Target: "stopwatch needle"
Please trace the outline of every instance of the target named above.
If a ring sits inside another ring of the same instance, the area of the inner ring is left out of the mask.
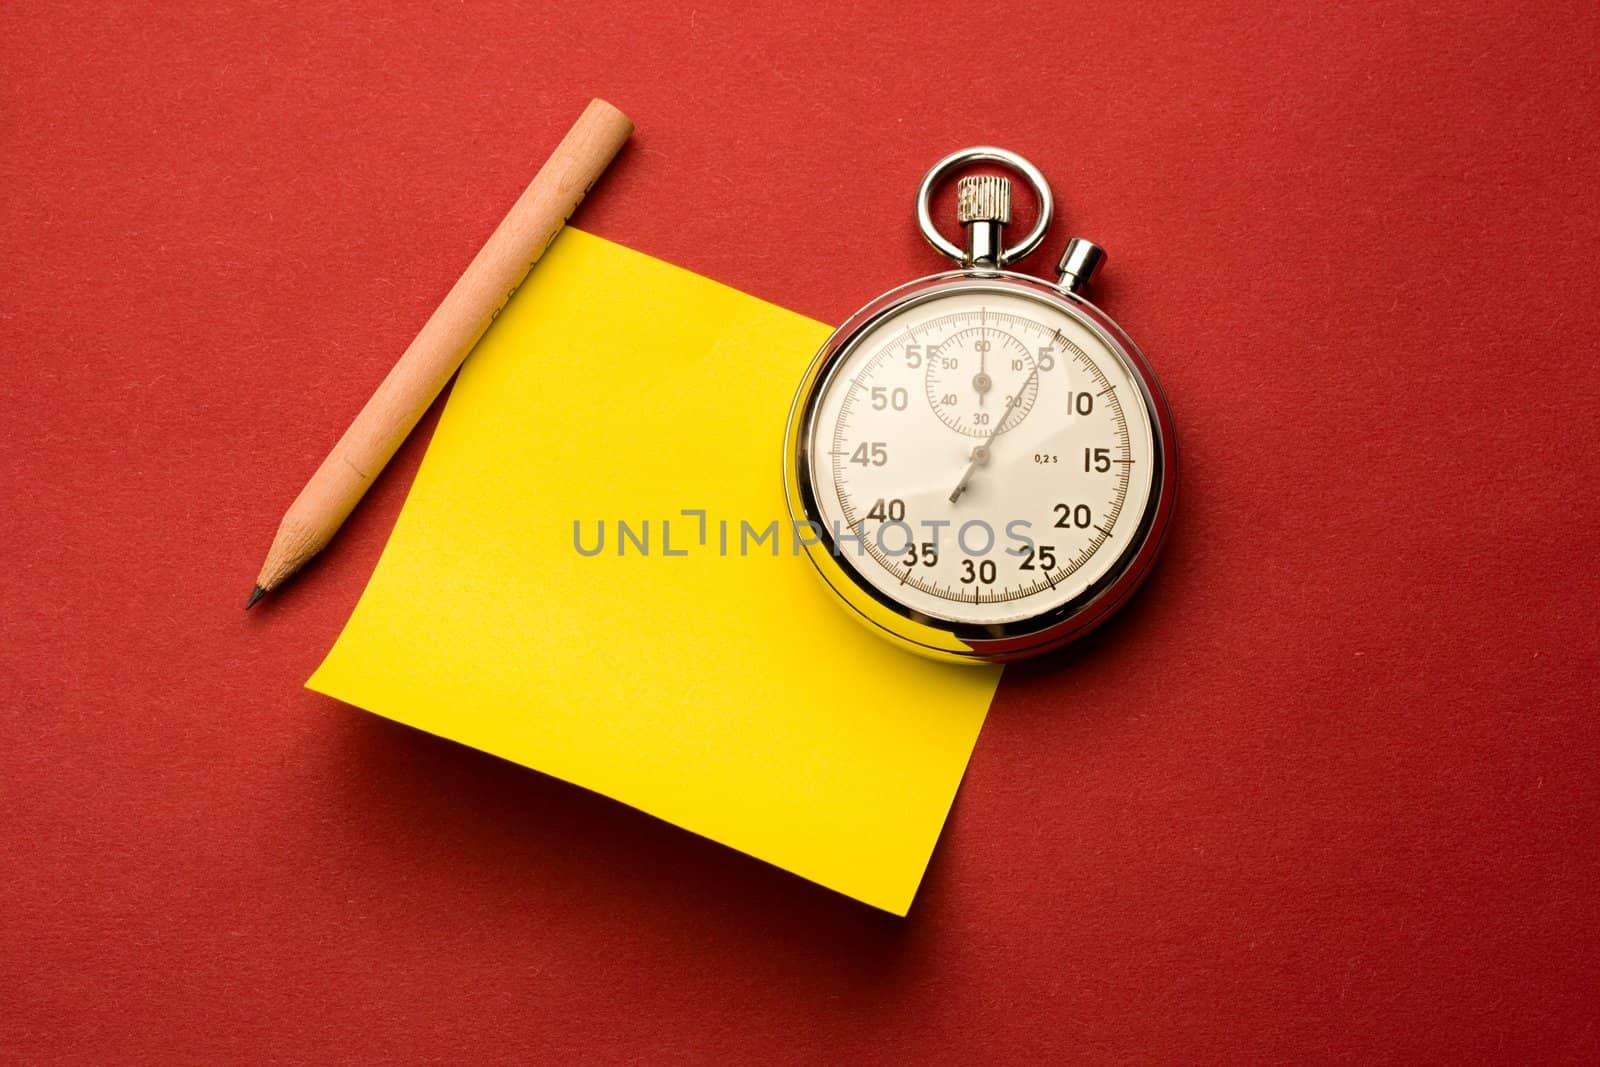
[[[989,457],[989,451],[987,445],[974,446],[971,456],[971,461],[962,476],[960,481],[950,495],[949,499],[951,503],[956,503],[966,488],[971,477],[977,468],[987,464]]]
[[[1024,395],[1037,377],[1038,368],[1037,364],[1019,391],[1006,403],[1001,419],[984,443],[973,448],[970,462],[957,485],[948,497],[952,505],[958,501],[976,470],[988,464],[990,457],[990,449],[994,441],[1007,427],[1007,423],[1013,411],[1021,402]]]

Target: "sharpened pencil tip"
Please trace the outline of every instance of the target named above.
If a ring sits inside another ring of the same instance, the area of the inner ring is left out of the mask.
[[[245,608],[247,610],[254,606],[260,599],[266,595],[267,590],[257,585],[253,589]]]

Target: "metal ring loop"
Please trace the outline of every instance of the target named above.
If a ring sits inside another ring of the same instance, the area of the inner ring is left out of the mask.
[[[936,184],[954,169],[974,163],[989,162],[1005,165],[1020,174],[1031,187],[1039,202],[1038,217],[1032,229],[1017,243],[1003,250],[1000,260],[1001,266],[1024,257],[1036,249],[1042,241],[1053,216],[1053,198],[1048,184],[1042,173],[1025,158],[1008,150],[991,146],[975,146],[954,152],[940,160],[930,169],[920,185],[917,195],[917,221],[924,237],[934,249],[952,260],[965,263],[966,252],[936,230],[931,213],[931,195]]]

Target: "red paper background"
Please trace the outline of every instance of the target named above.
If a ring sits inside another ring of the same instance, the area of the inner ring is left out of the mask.
[[[0,1057],[28,1062],[582,1058],[587,1060],[1576,1061],[1600,1057],[1597,796],[1597,326],[1600,9],[1593,4],[1145,5],[1091,0],[1038,13],[927,3],[872,15],[844,6],[697,3],[690,5],[367,5],[361,10],[10,4],[0,8],[0,477],[6,513],[0,528]],[[287,593],[247,616],[240,609],[279,513],[591,94],[631,113],[640,133],[576,221],[588,229],[829,321],[898,281],[939,267],[909,223],[910,197],[926,165],[955,146],[992,141],[1023,151],[1052,177],[1065,210],[1045,256],[1081,232],[1111,252],[1101,300],[1140,341],[1163,376],[1180,429],[1184,496],[1166,560],[1133,607],[1073,655],[1008,673],[912,916],[902,923],[590,794],[302,691],[368,576],[426,442],[414,438],[331,551]]]

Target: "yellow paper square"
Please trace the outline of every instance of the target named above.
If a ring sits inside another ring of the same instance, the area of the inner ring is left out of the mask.
[[[383,556],[349,623],[308,686],[325,694],[597,791],[890,912],[906,914],[999,679],[999,669],[935,665],[888,646],[845,615],[791,542],[781,487],[780,451],[791,394],[827,326],[578,230],[562,234],[464,366]],[[740,523],[761,531],[776,519],[784,536],[776,557],[769,542],[741,557]],[[617,521],[649,531],[649,553],[618,553]],[[575,521],[587,550],[604,524],[605,550],[587,557],[575,548]],[[706,544],[700,544],[700,520],[685,509],[706,511]]]

